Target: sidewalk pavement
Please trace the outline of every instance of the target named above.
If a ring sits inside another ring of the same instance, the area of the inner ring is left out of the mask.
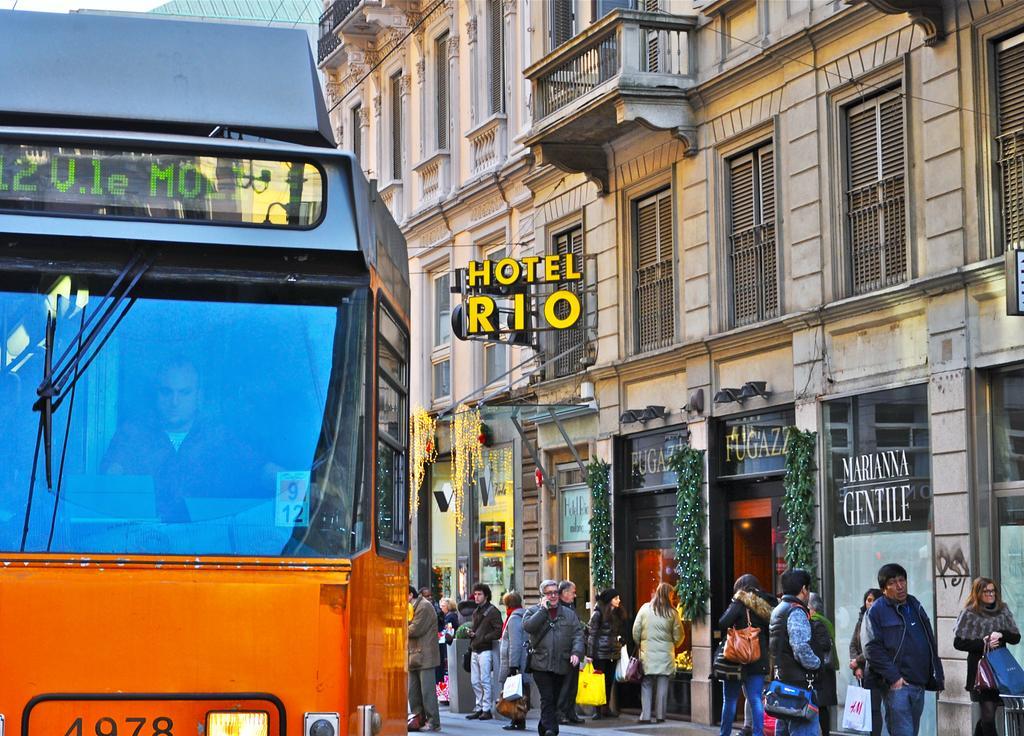
[[[660,724],[637,724],[637,716],[629,715],[622,715],[618,718],[600,720],[596,721],[586,718],[583,725],[563,725],[559,727],[560,736],[614,736],[618,734],[633,736],[707,736],[718,733],[718,728],[689,723],[684,721],[668,720]],[[441,706],[442,734],[453,736],[514,736],[519,733],[525,736],[535,736],[537,732],[537,718],[539,711],[535,709],[531,711],[527,718],[526,730],[507,732],[500,728],[509,722],[500,716],[488,721],[466,720],[464,714],[450,713],[447,707]]]

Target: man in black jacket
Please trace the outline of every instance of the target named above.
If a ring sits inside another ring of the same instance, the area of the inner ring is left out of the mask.
[[[475,698],[475,709],[466,718],[472,720],[488,720],[493,717],[491,711],[494,702],[492,690],[493,662],[492,644],[500,639],[502,631],[502,623],[500,611],[491,602],[491,590],[487,584],[478,583],[473,586],[473,596],[477,607],[473,614],[470,633],[471,667],[471,681]]]
[[[865,686],[883,689],[885,693],[885,721],[890,736],[918,736],[926,691],[941,691],[944,687],[943,667],[938,655],[935,636],[929,619],[919,601],[908,593],[907,572],[900,564],[890,563],[881,567],[878,573],[879,586],[884,595],[874,603],[865,615],[862,624],[862,641],[866,661]]]
[[[578,667],[574,667],[569,671],[562,685],[558,700],[558,716],[560,724],[582,724],[583,720],[578,715],[576,709],[576,699],[578,691],[579,673]],[[559,604],[566,609],[569,614],[578,620],[578,615],[576,611],[576,584],[569,580],[564,580],[559,583]]]
[[[770,635],[770,646],[777,680],[802,689],[810,689],[822,662],[812,649],[810,615],[807,605],[810,594],[811,576],[806,570],[795,568],[782,573],[781,580],[783,598],[773,611],[769,627]],[[776,730],[777,736],[816,736],[820,733],[818,719],[788,718],[778,718]]]
[[[575,611],[559,604],[558,582],[551,580],[546,580],[541,583],[542,602],[528,610],[524,617],[523,630],[530,638],[530,651],[528,663],[541,698],[541,716],[538,725],[539,736],[558,736],[559,726],[557,714],[558,700],[564,681],[571,670],[577,670],[584,653],[583,628]]]

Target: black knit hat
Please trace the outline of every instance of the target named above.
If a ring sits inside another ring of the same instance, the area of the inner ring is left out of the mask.
[[[602,592],[598,597],[599,602],[606,605],[610,604],[612,600],[616,597],[620,595],[618,591],[614,588],[609,588]]]

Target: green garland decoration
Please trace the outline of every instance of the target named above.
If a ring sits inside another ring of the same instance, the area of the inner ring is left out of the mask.
[[[710,588],[704,564],[706,550],[703,541],[704,512],[702,506],[702,488],[704,476],[704,451],[682,446],[667,459],[667,465],[677,476],[677,500],[675,522],[676,537],[674,548],[678,578],[676,589],[684,621],[694,621],[706,616]]]
[[[816,432],[800,430],[794,427],[789,430],[785,459],[784,496],[782,506],[788,522],[788,530],[785,536],[785,559],[788,567],[806,569],[816,581],[816,567],[814,533],[814,461],[816,449]]]
[[[613,586],[613,569],[609,486],[610,464],[598,458],[593,458],[587,467],[587,484],[591,493],[590,548],[591,575],[594,591],[601,592]]]

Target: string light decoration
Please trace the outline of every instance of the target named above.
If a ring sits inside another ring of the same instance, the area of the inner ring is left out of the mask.
[[[464,502],[466,485],[474,480],[484,467],[483,446],[479,440],[482,422],[480,412],[478,408],[461,405],[455,413],[452,423],[452,474],[451,481],[453,494],[452,503],[454,510],[454,517],[457,535],[462,533],[464,522]]]
[[[676,535],[674,549],[678,579],[676,586],[680,610],[684,621],[695,621],[706,616],[710,587],[704,568],[705,550],[703,540],[704,512],[702,506],[702,489],[704,470],[704,451],[681,446],[668,458],[667,465],[677,476],[677,500],[675,522]]]
[[[591,495],[590,546],[591,574],[594,587],[598,592],[613,587],[611,523],[609,487],[610,464],[601,459],[593,457],[587,467],[587,482]]]
[[[417,408],[410,416],[410,451],[411,460],[409,464],[410,484],[410,510],[413,518],[417,515],[419,503],[419,491],[425,479],[427,466],[435,461],[437,457],[436,436],[436,419],[423,408]]]
[[[788,521],[788,530],[785,535],[785,561],[790,568],[798,567],[807,570],[813,579],[817,579],[814,543],[814,459],[816,447],[816,432],[790,428],[788,437],[785,460],[784,493],[782,507]]]
[[[488,464],[490,468],[492,481],[496,489],[500,489],[498,495],[510,494],[514,492],[513,468],[513,454],[511,446],[488,450]]]

